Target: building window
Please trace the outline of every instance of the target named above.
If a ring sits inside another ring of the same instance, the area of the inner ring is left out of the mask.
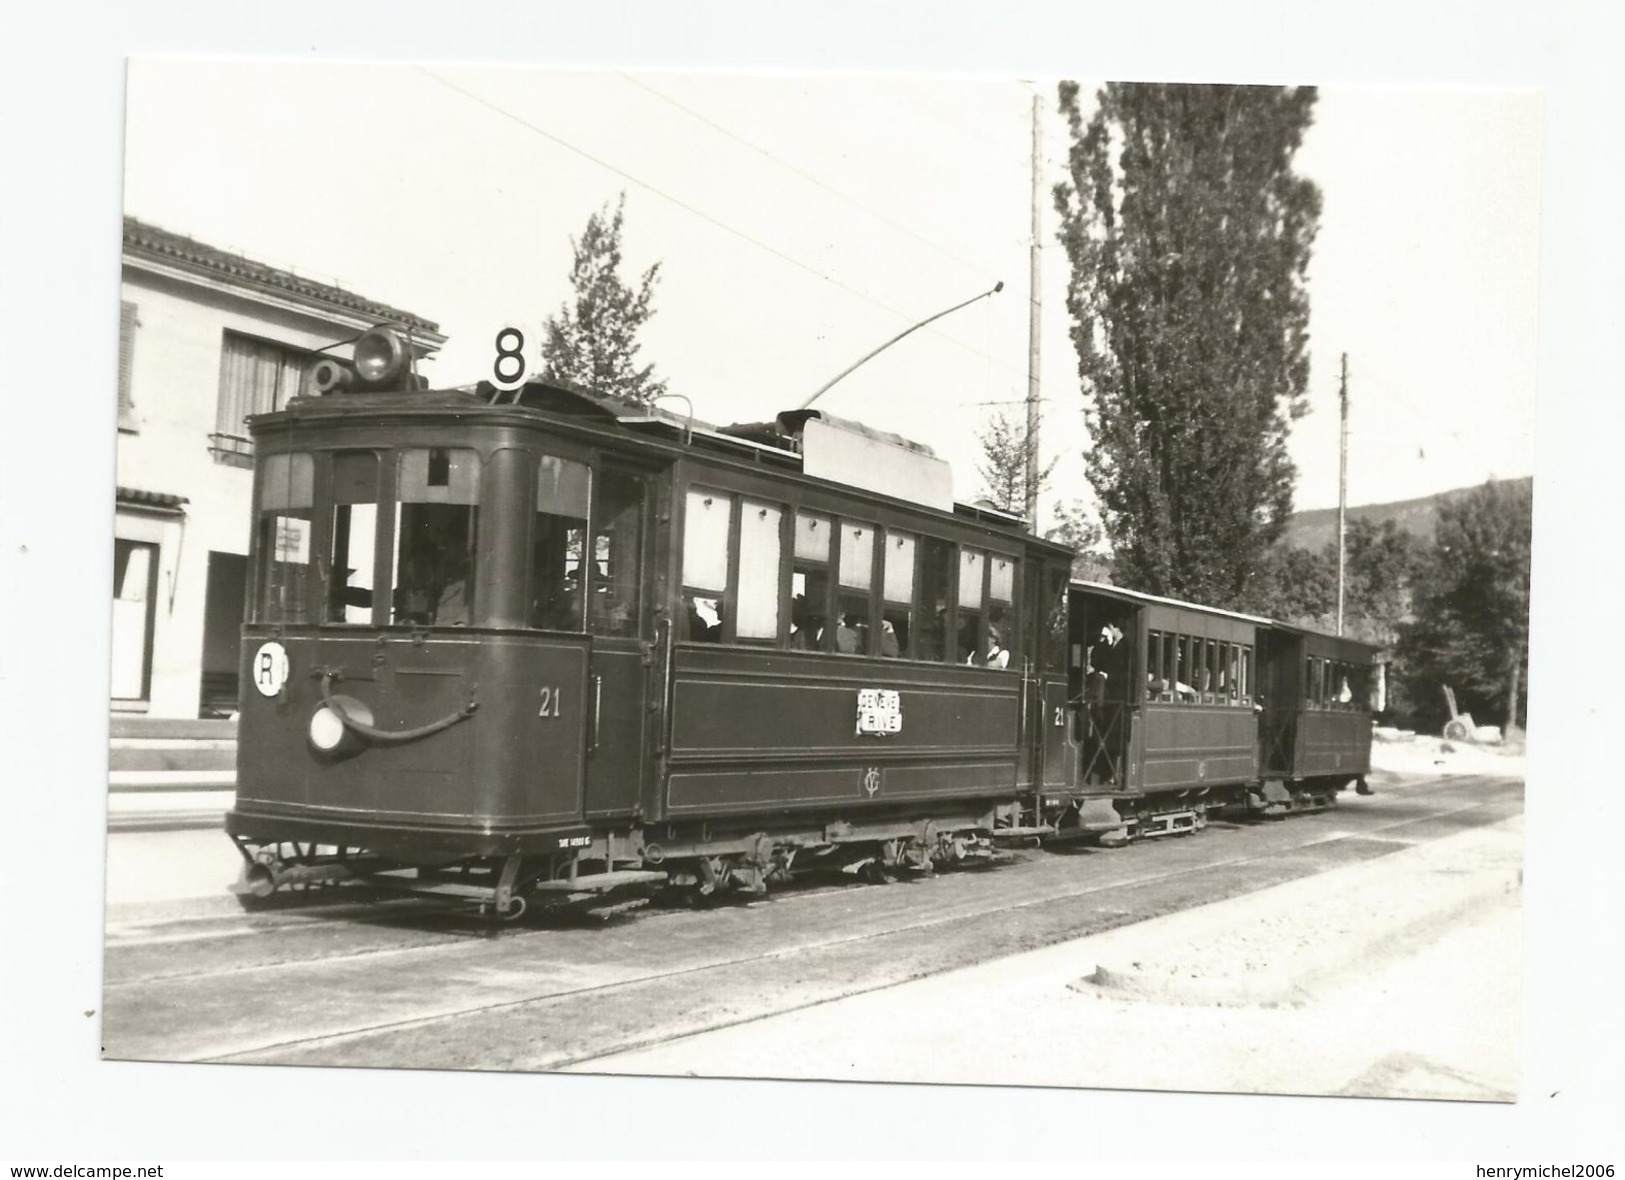
[[[138,325],[136,304],[126,301],[121,304],[118,386],[118,430],[125,432],[136,432],[138,427],[134,411],[131,383],[133,358],[134,335]]]
[[[216,432],[210,436],[211,450],[217,461],[244,467],[251,465],[252,450],[246,423],[248,416],[282,409],[297,392],[312,358],[306,352],[228,331],[224,332]]]

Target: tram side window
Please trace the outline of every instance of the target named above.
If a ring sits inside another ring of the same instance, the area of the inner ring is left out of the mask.
[[[835,639],[837,652],[845,654],[865,654],[869,652],[872,627],[872,594],[877,530],[873,524],[843,520],[841,529]]]
[[[586,579],[583,560],[591,494],[591,470],[584,464],[548,454],[539,458],[531,542],[530,585],[530,626],[543,629],[581,632],[584,628],[584,596]]]
[[[1175,670],[1173,678],[1175,692],[1182,701],[1194,698],[1195,691],[1191,682],[1193,677],[1190,649],[1191,642],[1189,637],[1181,634],[1176,637],[1176,647]]]
[[[642,526],[645,489],[641,478],[614,471],[603,471],[599,477],[595,505],[590,619],[592,632],[599,635],[634,636],[639,633],[642,554]]]
[[[795,518],[795,536],[792,567],[790,646],[792,650],[805,651],[829,650],[833,636],[826,634],[831,588],[829,570],[832,541],[832,520],[829,516],[799,511]]]
[[[255,620],[259,622],[303,623],[308,621],[308,578],[310,565],[314,496],[314,462],[310,453],[268,455],[263,459],[260,480],[258,541],[259,573]]]
[[[397,481],[397,535],[395,541],[393,623],[411,625],[462,626],[472,621],[476,590],[476,555],[480,493],[480,459],[474,450],[461,448],[407,448],[400,451]]]
[[[1146,681],[1146,695],[1148,700],[1154,700],[1162,690],[1161,686],[1163,682],[1161,674],[1162,664],[1163,634],[1159,631],[1148,631],[1146,665],[1147,670]]]
[[[959,565],[956,662],[978,664],[984,662],[986,651],[981,636],[981,626],[984,598],[984,581],[988,555],[983,551],[966,547],[960,550]]]
[[[1351,709],[1355,707],[1355,694],[1353,686],[1353,665],[1339,661],[1336,666],[1337,672],[1336,700],[1339,707],[1345,709]]]
[[[722,637],[723,609],[728,576],[728,552],[733,510],[732,498],[726,493],[691,487],[687,495],[685,515],[682,590],[684,616],[678,623],[677,637],[692,642],[720,642]]]
[[[884,657],[910,658],[915,654],[911,646],[917,539],[911,535],[895,531],[889,533],[884,544],[884,572],[880,654]]]
[[[954,549],[950,543],[931,537],[923,537],[918,593],[919,613],[916,622],[917,642],[915,652],[916,659],[937,662],[943,661],[947,654],[949,593]]]
[[[779,633],[781,528],[783,510],[779,507],[753,502],[747,499],[741,505],[739,566],[737,592],[736,636],[740,641],[776,644]]]
[[[1021,666],[1019,658],[1019,636],[1014,615],[1015,559],[997,554],[989,554],[988,626],[987,645],[984,649],[984,658],[987,666],[1004,668]]]
[[[325,621],[363,625],[371,622],[378,520],[378,460],[375,452],[337,452],[332,459],[332,477],[330,551],[328,555]]]
[[[1065,670],[1068,644],[1068,595],[1070,570],[1065,567],[1048,569],[1045,603],[1047,617],[1045,621],[1043,662],[1046,670],[1059,673]]]
[[[1218,645],[1214,639],[1207,639],[1204,644],[1204,660],[1202,689],[1206,698],[1215,699],[1219,689]]]
[[[1240,652],[1238,683],[1241,695],[1244,701],[1250,700],[1252,696],[1251,671],[1253,651],[1252,647],[1243,647]]]

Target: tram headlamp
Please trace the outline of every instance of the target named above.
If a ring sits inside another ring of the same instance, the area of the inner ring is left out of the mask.
[[[312,714],[308,726],[307,735],[312,748],[322,755],[336,757],[357,752],[365,745],[352,731],[337,711],[341,708],[346,716],[363,725],[371,726],[374,720],[371,710],[362,701],[346,696],[335,696],[327,703],[319,705]]]
[[[375,390],[404,387],[410,384],[407,377],[411,361],[409,349],[398,333],[386,327],[376,327],[362,334],[356,342],[354,349],[354,367],[357,385],[362,389]]]

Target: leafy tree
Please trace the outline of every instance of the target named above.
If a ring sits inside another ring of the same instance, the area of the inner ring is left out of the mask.
[[[1519,723],[1528,649],[1532,485],[1521,482],[1492,482],[1440,507],[1434,546],[1421,577],[1414,620],[1401,631],[1400,654],[1408,666],[1411,692],[1427,720],[1444,720],[1441,685],[1451,685],[1463,710],[1504,717],[1508,732]]]
[[[1423,564],[1425,549],[1417,537],[1401,528],[1396,521],[1389,519],[1377,523],[1367,520],[1352,520],[1348,524],[1345,578],[1345,634],[1386,648],[1396,644],[1402,627],[1412,616],[1415,585]],[[1332,608],[1335,613],[1336,542],[1324,550],[1332,572]]]
[[[1305,276],[1322,202],[1316,185],[1292,171],[1293,158],[1312,120],[1314,89],[1110,83],[1099,92],[1097,109],[1085,123],[1075,82],[1060,86],[1060,104],[1072,133],[1068,178],[1054,192],[1071,269],[1067,298],[1092,440],[1086,463],[1121,583],[1146,591],[1223,605],[1241,602],[1249,579],[1289,517],[1294,474],[1286,446],[1290,423],[1306,409],[1308,304]]]
[[[609,204],[590,216],[581,238],[571,238],[574,257],[570,278],[574,294],[546,324],[546,338],[542,351],[544,377],[571,381],[598,392],[646,404],[665,391],[666,381],[653,377],[653,365],[637,365],[638,332],[654,313],[651,303],[661,264],[650,266],[634,289],[621,279],[624,191],[611,212]]]
[[[984,452],[977,469],[989,498],[999,509],[1019,515],[1024,514],[1027,500],[1027,462],[1029,441],[1024,414],[1018,416],[1006,410],[991,416],[976,436]],[[1047,484],[1058,458],[1036,472],[1036,483],[1040,492]]]
[[[1064,544],[1073,549],[1071,575],[1074,579],[1098,582],[1109,581],[1110,565],[1108,557],[1100,551],[1103,534],[1081,501],[1075,500],[1069,503],[1057,502],[1052,507],[1053,524],[1043,532],[1046,539]]]
[[[1335,547],[1319,552],[1279,543],[1264,551],[1250,576],[1246,594],[1234,605],[1246,611],[1300,626],[1328,630],[1335,628],[1336,565]]]

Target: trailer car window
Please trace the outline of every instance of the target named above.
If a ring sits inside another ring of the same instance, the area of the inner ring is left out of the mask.
[[[583,631],[585,582],[583,562],[591,496],[591,470],[584,464],[548,454],[539,457],[531,543],[530,586],[530,625],[544,630]]]
[[[407,448],[400,451],[397,480],[398,522],[394,548],[393,623],[411,625],[461,626],[471,622],[476,589],[478,525],[480,494],[480,461],[477,452],[464,448]]]

